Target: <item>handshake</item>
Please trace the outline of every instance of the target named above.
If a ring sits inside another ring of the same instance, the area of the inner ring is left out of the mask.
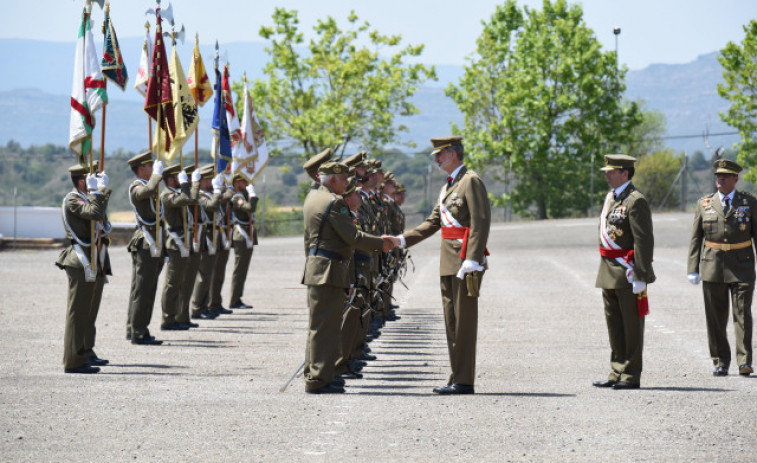
[[[400,236],[383,235],[381,237],[383,241],[383,252],[388,252],[392,250],[397,247],[401,246],[401,241],[399,237]]]

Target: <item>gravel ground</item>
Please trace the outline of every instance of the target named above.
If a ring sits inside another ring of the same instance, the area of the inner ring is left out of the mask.
[[[378,359],[364,369],[365,379],[348,381],[346,395],[308,396],[299,378],[282,394],[278,390],[303,359],[307,318],[304,288],[299,284],[303,261],[300,237],[264,239],[256,249],[244,298],[254,309],[236,311],[188,332],[160,332],[160,309],[156,309],[150,331],[167,342],[162,346],[133,346],[124,339],[131,259],[123,246],[111,250],[115,274],[105,288],[98,324],[97,354],[112,361],[99,375],[64,375],[61,360],[67,277],[53,265],[58,251],[0,252],[0,306],[2,359],[0,363],[0,461],[441,461],[655,461],[752,462],[757,460],[757,377],[711,377],[700,287],[689,286],[684,275],[691,214],[668,214],[655,216],[657,282],[649,288],[651,313],[646,322],[645,365],[641,391],[617,391],[592,388],[591,381],[605,377],[609,368],[609,350],[600,292],[593,287],[597,267],[596,220],[569,220],[493,225],[490,241],[490,269],[483,282],[480,310],[476,396],[436,397],[430,389],[445,382],[448,364],[438,285],[438,238],[431,238],[412,250],[415,269],[395,291],[402,319],[389,324],[371,346]]]

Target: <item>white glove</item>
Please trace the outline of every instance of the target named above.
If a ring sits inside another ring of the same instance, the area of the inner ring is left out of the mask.
[[[197,169],[193,171],[191,177],[193,183],[199,182],[201,178],[201,174],[199,170]]]
[[[484,267],[479,264],[475,261],[470,259],[465,259],[462,264],[457,274],[457,278],[463,279],[465,274],[475,271],[483,271]]]
[[[104,171],[97,175],[97,185],[98,189],[107,187],[109,180],[109,179],[105,171]]]
[[[639,294],[645,290],[647,286],[646,282],[640,281],[633,281],[632,286],[632,290],[633,294]]]
[[[211,182],[213,189],[213,193],[221,194],[223,186],[224,182],[222,173],[213,178]]]
[[[188,183],[188,177],[186,172],[182,170],[182,171],[179,172],[178,176],[178,180],[181,186],[187,183]]]
[[[98,183],[98,179],[96,175],[97,174],[87,174],[86,179],[86,185],[88,190],[97,190]]]
[[[255,197],[256,195],[254,187],[252,184],[248,184],[248,185],[246,188],[247,194],[248,192],[249,197]]]
[[[695,285],[699,284],[701,280],[700,275],[699,273],[691,273],[687,274],[687,276],[688,281],[693,285]]]
[[[153,173],[155,174],[162,175],[165,168],[164,163],[163,165],[162,161],[158,160],[153,165]]]

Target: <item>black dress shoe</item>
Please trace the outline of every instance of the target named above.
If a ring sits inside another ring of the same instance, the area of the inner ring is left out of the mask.
[[[79,367],[68,369],[64,369],[65,374],[66,373],[91,374],[98,373],[101,369],[98,367],[86,364]]]
[[[187,327],[187,329],[200,327],[199,326],[199,324],[191,322],[178,322],[178,323]]]
[[[329,384],[318,389],[310,390],[306,390],[306,393],[311,394],[324,394],[345,393],[345,388]]]
[[[721,366],[716,368],[715,369],[713,372],[713,376],[727,376],[728,374],[728,369],[724,367]]]
[[[161,324],[161,327],[160,327],[162,331],[180,331],[187,330],[190,328],[189,327],[183,324],[177,322],[174,322],[170,323],[165,323]]]
[[[338,387],[344,387],[345,383],[345,382],[344,378],[338,377],[336,377],[331,380],[330,384],[335,386]]]
[[[640,389],[640,384],[629,383],[624,381],[620,381],[611,386],[616,390],[623,390],[636,389]]]
[[[614,387],[617,383],[616,381],[612,381],[608,379],[609,380],[604,380],[592,382],[594,387],[605,388],[609,388]]]
[[[241,300],[236,303],[230,305],[230,309],[251,309],[254,307],[253,306],[246,304],[242,301]]]
[[[193,319],[208,320],[212,320],[218,317],[218,314],[208,311],[204,311],[196,313],[195,313],[191,315],[192,320]]]
[[[371,355],[366,353],[359,357],[359,360],[366,361],[373,361],[377,359],[378,358],[374,355]]]
[[[221,314],[231,314],[234,312],[221,306],[215,308],[209,309],[210,311],[220,315]]]
[[[86,364],[92,366],[104,366],[109,364],[109,361],[105,359],[101,359],[95,356],[87,359]]]
[[[148,335],[141,338],[135,338],[131,340],[131,343],[137,345],[160,345],[164,342],[162,340],[158,340],[153,336]]]
[[[749,376],[753,373],[753,369],[751,365],[745,364],[739,366],[739,374],[743,376]]]
[[[362,379],[363,377],[364,376],[360,373],[355,371],[350,371],[343,373],[340,378],[347,379]]]
[[[470,385],[454,384],[450,384],[440,388],[436,388],[433,390],[436,394],[443,395],[455,395],[470,394],[474,394],[474,386]]]
[[[442,390],[447,388],[452,385],[450,384],[446,384],[448,385],[433,388],[433,392],[438,394]]]

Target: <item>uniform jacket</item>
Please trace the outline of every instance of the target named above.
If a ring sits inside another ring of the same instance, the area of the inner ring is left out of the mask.
[[[187,206],[195,204],[199,193],[199,185],[186,182],[177,192],[167,186],[161,195],[161,200],[164,210],[164,222],[169,229],[181,237],[184,237],[184,221],[182,211],[186,210]],[[171,237],[165,237],[166,248],[171,250],[178,251],[179,247]],[[189,220],[189,214],[187,216]]]
[[[648,284],[654,282],[656,278],[652,267],[654,244],[653,227],[650,209],[646,199],[631,182],[620,194],[618,198],[610,199],[610,203],[607,208],[607,232],[616,244],[623,249],[634,249],[634,280],[644,282]],[[613,289],[627,289],[631,287],[626,277],[626,268],[613,258],[600,257],[600,263],[596,283],[596,288]]]
[[[159,185],[163,175],[155,174],[150,177],[149,181],[145,181],[141,179],[136,179],[129,187],[129,192],[130,200],[140,217],[145,221],[152,223],[156,221],[156,213],[155,204]],[[149,250],[150,246],[144,236],[142,225],[137,218],[137,225],[128,244],[127,248],[129,252],[135,252],[139,250]],[[145,227],[155,238],[155,225],[145,225]]]
[[[112,191],[108,189],[101,190],[102,194],[88,194],[85,199],[79,195],[79,191],[75,188],[65,197],[64,208],[64,213],[72,232],[84,243],[90,244],[92,225],[98,221],[107,222],[106,208]],[[61,253],[56,261],[56,265],[62,269],[69,267],[83,270],[84,268],[74,248],[74,239],[70,231],[66,229],[67,238],[70,242]],[[101,252],[105,253],[104,266],[100,266],[99,259],[97,264],[98,272],[102,271],[107,275],[111,275],[111,270],[108,252],[109,239],[106,237],[101,240],[102,245]],[[80,247],[89,260],[91,258],[91,246],[85,245]]]
[[[199,193],[198,200],[200,208],[201,208],[199,222],[203,225],[202,232],[199,237],[200,247],[201,252],[206,252],[208,248],[206,239],[212,240],[213,231],[212,228],[213,225],[214,211],[218,212],[218,207],[221,203],[221,193],[214,193],[201,190]]]
[[[490,229],[491,217],[491,209],[484,183],[476,173],[463,167],[458,173],[450,187],[443,186],[441,196],[445,205],[460,224],[464,227],[470,227],[470,234],[465,258],[473,260],[479,263],[484,263],[485,251]],[[460,255],[462,243],[455,239],[442,239],[440,255],[440,276],[456,275],[463,261]],[[438,201],[430,216],[420,225],[404,234],[407,246],[411,246],[432,235],[441,228],[440,208]]]
[[[349,287],[352,277],[349,271],[349,263],[356,248],[366,251],[373,252],[381,250],[383,242],[380,237],[367,234],[357,229],[346,203],[341,197],[333,193],[323,185],[316,190],[312,190],[306,198],[303,209],[305,230],[304,236],[306,255],[306,262],[303,274],[302,283],[308,285],[328,285],[345,288]],[[310,249],[316,246],[318,241],[318,249],[338,255],[342,259],[337,259],[315,255],[308,255]],[[321,222],[328,206],[333,199],[334,202],[321,228]]]
[[[732,283],[736,282],[753,283],[755,279],[755,256],[753,246],[753,240],[757,240],[757,227],[754,223],[752,213],[757,211],[757,199],[748,193],[735,191],[729,213],[725,215],[717,192],[699,199],[696,209],[690,244],[687,269],[688,273],[700,273],[701,280],[709,282]],[[725,251],[713,249],[704,245],[704,240],[713,242],[735,244],[752,240],[752,245],[745,248]]]
[[[239,223],[245,230],[249,236],[250,230],[250,222],[254,223],[254,215],[259,199],[257,196],[249,197],[247,191],[235,192],[231,199],[231,204],[233,215],[232,217],[236,219],[235,223]],[[244,238],[235,225],[232,238],[234,242],[245,242]],[[258,237],[257,230],[253,225],[251,238],[254,246],[258,244]]]

